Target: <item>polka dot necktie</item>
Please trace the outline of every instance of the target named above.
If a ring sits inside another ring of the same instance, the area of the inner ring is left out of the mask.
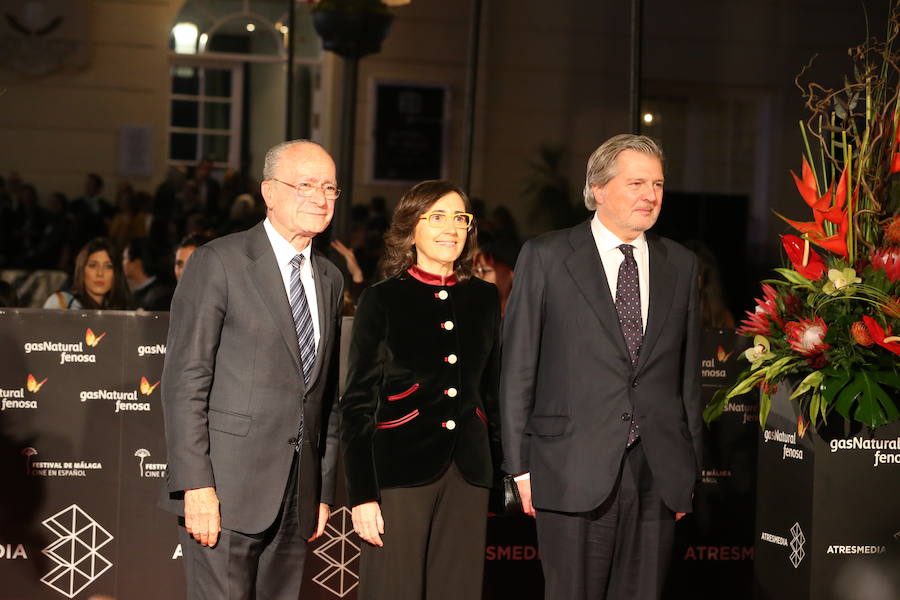
[[[634,247],[628,244],[623,244],[617,247],[624,254],[624,259],[619,268],[617,284],[615,304],[621,329],[624,336],[632,364],[636,363],[643,339],[643,334],[639,279],[637,264],[633,254]],[[628,446],[633,445],[639,436],[639,425],[635,417],[632,413],[628,436]]]
[[[301,278],[301,270],[305,257],[301,254],[296,254],[291,261],[292,269],[290,279],[290,296],[289,300],[297,334],[304,380],[307,386],[309,385],[310,377],[316,354],[314,331],[312,317],[305,291]],[[303,436],[303,417],[302,411],[295,446],[295,451],[299,452],[302,444]]]

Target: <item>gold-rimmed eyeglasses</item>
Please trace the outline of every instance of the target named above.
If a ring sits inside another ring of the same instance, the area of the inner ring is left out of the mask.
[[[297,184],[292,184],[272,177],[272,180],[287,186],[293,188],[297,195],[303,197],[311,197],[316,191],[320,191],[326,199],[333,200],[340,196],[341,190],[336,185],[329,183],[317,184],[309,182],[301,182]]]
[[[474,217],[471,213],[459,213],[449,214],[439,211],[424,213],[419,220],[426,220],[431,227],[438,228],[444,228],[448,223],[452,223],[455,228],[460,229],[465,229],[469,230],[473,227]]]

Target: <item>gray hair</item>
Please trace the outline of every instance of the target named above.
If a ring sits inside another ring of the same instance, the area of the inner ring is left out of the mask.
[[[263,180],[270,180],[275,178],[275,172],[281,157],[285,150],[293,146],[300,144],[310,144],[318,147],[324,149],[321,145],[313,141],[306,139],[295,139],[281,142],[270,148],[265,155],[263,171]]]
[[[664,159],[661,147],[649,137],[640,135],[628,134],[619,134],[607,140],[593,152],[588,161],[587,166],[586,180],[584,188],[584,203],[588,210],[596,210],[596,201],[591,190],[592,186],[604,187],[616,174],[616,159],[623,150],[631,150],[658,158],[662,164]]]

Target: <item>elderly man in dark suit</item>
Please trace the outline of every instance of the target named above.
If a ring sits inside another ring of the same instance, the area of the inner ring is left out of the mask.
[[[168,451],[167,490],[164,507],[180,516],[180,533],[188,584],[188,597],[222,600],[297,600],[307,543],[323,532],[333,500],[337,436],[336,412],[337,358],[342,278],[337,268],[312,250],[311,239],[329,225],[337,195],[334,161],[320,145],[302,140],[278,144],[266,154],[262,194],[267,205],[267,219],[251,229],[215,240],[195,250],[173,297],[162,388]]]
[[[701,411],[698,356],[697,264],[693,254],[673,241],[645,232],[657,221],[663,194],[662,151],[649,137],[620,134],[603,143],[589,158],[584,196],[587,207],[596,212],[589,220],[570,229],[549,233],[527,243],[521,251],[504,324],[501,405],[505,471],[515,474],[526,512],[536,517],[547,599],[606,599],[639,600],[659,598],[671,552],[675,521],[690,510],[701,457]]]

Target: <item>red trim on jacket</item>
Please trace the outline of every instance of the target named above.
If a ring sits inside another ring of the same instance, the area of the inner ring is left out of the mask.
[[[400,393],[386,396],[388,401],[394,401],[399,400],[406,397],[410,395],[419,389],[420,385],[416,383],[408,389]]]
[[[482,421],[485,425],[488,425],[488,420],[485,414],[480,407],[476,407],[475,411],[477,415]]]
[[[390,421],[381,422],[376,424],[376,428],[380,429],[384,429],[397,427],[402,425],[410,421],[419,416],[419,410],[417,409],[400,418]]]
[[[416,265],[412,265],[407,271],[411,276],[421,282],[429,285],[452,286],[456,284],[457,280],[455,274],[446,277],[441,275],[432,274],[422,269]]]

